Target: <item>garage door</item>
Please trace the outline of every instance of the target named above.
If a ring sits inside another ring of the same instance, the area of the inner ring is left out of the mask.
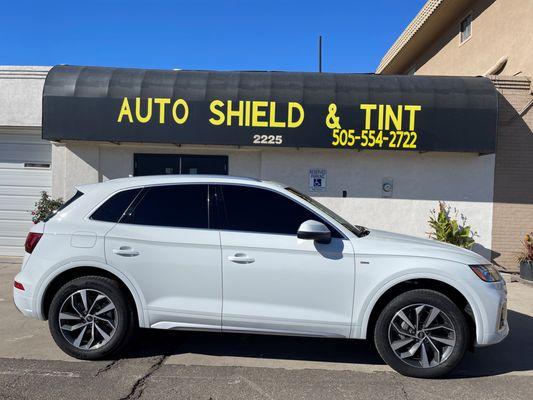
[[[13,133],[0,132],[0,255],[7,256],[18,256],[24,253],[23,247],[26,235],[32,224],[31,219],[31,211],[34,207],[35,202],[39,199],[41,191],[46,191],[50,193],[51,185],[51,146],[50,142],[42,140],[40,130],[39,132]]]

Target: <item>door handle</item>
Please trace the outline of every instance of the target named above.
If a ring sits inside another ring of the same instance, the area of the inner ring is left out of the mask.
[[[255,260],[254,258],[250,257],[243,253],[237,253],[233,256],[228,256],[227,259],[232,262],[240,264],[249,264],[254,262]]]
[[[117,255],[127,257],[131,257],[139,255],[140,253],[132,248],[128,246],[122,246],[118,249],[113,249],[113,253]]]

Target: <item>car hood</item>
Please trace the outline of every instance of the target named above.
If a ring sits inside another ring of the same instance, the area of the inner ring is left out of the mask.
[[[358,246],[361,254],[397,255],[434,258],[448,260],[471,265],[478,264],[491,264],[488,260],[480,255],[472,251],[453,245],[434,240],[421,238],[400,234],[372,229],[368,235],[362,238],[365,246]]]

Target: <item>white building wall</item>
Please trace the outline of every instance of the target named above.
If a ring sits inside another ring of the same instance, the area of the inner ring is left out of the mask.
[[[41,107],[43,86],[49,67],[7,66],[0,66],[0,256],[20,256],[24,254],[24,243],[26,235],[32,225],[32,217],[31,212],[39,199],[42,191],[50,192],[52,177],[50,165],[51,157],[51,144],[41,139]]]
[[[0,66],[0,126],[10,126],[41,127],[42,119],[42,94],[45,77],[51,67],[45,66]]]
[[[351,222],[369,227],[418,236],[427,236],[429,211],[438,206],[438,201],[443,200],[466,215],[470,224],[478,231],[479,237],[475,239],[480,245],[476,250],[489,257],[491,245],[494,155],[481,156],[464,153],[434,153],[380,152],[376,151],[358,152],[339,150],[300,150],[287,152],[265,151],[262,155],[262,179],[278,180],[316,197]],[[327,192],[314,194],[308,190],[309,168],[327,168]],[[382,197],[383,178],[393,179],[393,194],[391,198]],[[347,198],[341,197],[344,189],[347,193]]]
[[[229,155],[229,174],[279,181],[317,198],[351,222],[374,228],[423,237],[427,236],[429,211],[438,205],[438,200],[444,200],[468,217],[468,221],[479,234],[477,251],[488,257],[491,246],[494,155],[481,156],[468,153],[426,153],[378,151],[355,151],[331,149],[268,149],[223,147],[122,144],[104,144],[81,142],[69,142],[63,156],[66,161],[63,181],[56,173],[61,162],[55,163],[54,186],[54,195],[67,197],[73,193],[75,184],[95,182],[133,175],[133,153],[167,153]],[[327,191],[319,193],[309,192],[309,170],[313,168],[327,169]],[[392,198],[382,198],[383,178],[392,179],[394,188]],[[343,190],[347,192],[347,198],[342,197]]]

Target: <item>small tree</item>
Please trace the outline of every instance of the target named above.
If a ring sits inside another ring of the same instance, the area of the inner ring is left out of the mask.
[[[41,193],[41,197],[35,204],[35,208],[32,212],[32,221],[36,224],[41,221],[46,220],[49,216],[63,205],[63,201],[61,198],[57,199],[54,199],[49,196],[47,192],[43,191]]]
[[[458,212],[454,207],[452,215],[451,207],[444,202],[439,202],[439,206],[438,213],[434,208],[431,212],[428,222],[433,232],[429,232],[429,236],[434,239],[461,247],[471,249],[475,242],[474,237],[478,236],[477,232],[472,230],[470,226],[466,225],[466,217],[462,214],[461,214],[458,222]]]

